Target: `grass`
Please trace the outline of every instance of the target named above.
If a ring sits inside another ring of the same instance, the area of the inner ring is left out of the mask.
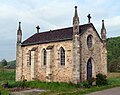
[[[15,82],[15,69],[0,69],[0,95],[10,95],[8,89],[6,89],[2,88],[2,84],[5,82],[11,83]]]
[[[27,82],[23,85],[26,87],[37,88],[43,89],[46,89],[46,92],[43,92],[39,95],[79,95],[88,93],[102,90],[114,87],[116,87],[120,86],[120,78],[109,78],[108,81],[108,85],[102,86],[93,86],[90,88],[85,88],[82,86],[74,85],[76,84],[67,83],[51,82],[47,83],[49,82],[34,81]],[[17,87],[21,87],[23,86],[22,82],[17,82],[13,84],[11,84],[12,87],[17,86]]]
[[[79,89],[81,88],[76,88],[76,90],[70,90],[72,91],[69,90],[68,92],[64,92],[63,90],[63,92],[53,91],[49,92],[51,91],[41,93],[40,95],[53,95],[55,92],[55,95],[77,95],[86,94],[92,92],[104,90],[109,88],[118,87],[120,86],[120,78],[109,78],[108,80],[109,84],[104,86],[93,86],[90,88],[85,88]]]
[[[33,81],[28,81],[24,83],[22,82],[15,82],[15,70],[13,69],[0,69],[0,83],[5,82],[3,81],[8,81],[9,83],[9,87],[13,88],[14,87],[21,87],[25,86],[23,87],[36,88],[45,89],[46,91],[47,92],[43,92],[39,95],[79,95],[88,93],[102,90],[114,87],[116,87],[120,86],[120,73],[112,73],[108,74],[108,84],[110,85],[100,86],[92,86],[91,88],[87,88],[81,87],[80,83],[79,85],[77,85],[70,83],[63,83],[55,82],[51,82],[47,83],[49,82]],[[2,95],[10,95],[7,93],[9,93],[8,89],[4,89],[0,87],[0,89],[2,93]]]
[[[15,81],[15,69],[0,69],[0,82],[5,80],[10,81]]]
[[[116,73],[118,72],[114,73],[108,73],[108,78],[120,78],[120,73]]]

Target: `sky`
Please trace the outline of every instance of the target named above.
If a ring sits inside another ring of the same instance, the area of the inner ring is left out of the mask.
[[[36,28],[34,28],[38,25],[40,26],[40,30],[41,32],[49,30],[57,29],[67,27],[72,26],[72,21],[74,14],[74,6],[78,6],[78,13],[81,25],[86,23],[88,22],[87,15],[90,13],[92,17],[91,22],[93,23],[97,30],[100,35],[102,20],[104,19],[107,32],[107,38],[120,36],[120,0],[0,0],[0,60],[5,59],[9,61],[14,60],[15,60],[16,56],[16,41],[18,25],[19,20],[22,24],[22,41],[29,37],[35,33],[36,33]]]

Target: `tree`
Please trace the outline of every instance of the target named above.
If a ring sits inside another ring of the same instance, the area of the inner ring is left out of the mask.
[[[4,58],[0,63],[2,67],[7,66],[7,62]]]
[[[120,72],[120,37],[115,37],[113,38],[108,38],[107,41],[107,55],[108,67],[108,71],[113,72]]]
[[[111,72],[120,72],[120,57],[116,58],[118,59],[114,59],[109,62],[108,66],[108,70]]]

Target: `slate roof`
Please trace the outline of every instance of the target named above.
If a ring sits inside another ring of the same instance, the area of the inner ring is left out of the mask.
[[[67,27],[69,28],[65,28],[54,30],[49,30],[51,31],[37,33],[33,35],[24,41],[22,42],[22,46],[32,45],[39,44],[47,43],[51,42],[55,42],[68,40],[72,40],[73,32],[73,27]],[[93,27],[93,29],[95,29],[92,23],[88,24],[80,25],[79,28],[80,33],[78,34],[82,35],[86,29],[90,28],[88,27]]]

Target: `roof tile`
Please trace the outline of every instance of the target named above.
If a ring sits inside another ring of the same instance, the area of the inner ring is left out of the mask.
[[[67,27],[69,28],[64,28],[55,30],[51,30],[46,32],[37,33],[33,35],[24,41],[22,42],[22,46],[31,45],[36,44],[40,44],[44,43],[53,42],[67,40],[72,40],[73,31],[73,27]],[[90,23],[91,24],[87,24],[81,25],[79,27],[80,34],[83,34],[84,31],[90,27],[94,25]]]

